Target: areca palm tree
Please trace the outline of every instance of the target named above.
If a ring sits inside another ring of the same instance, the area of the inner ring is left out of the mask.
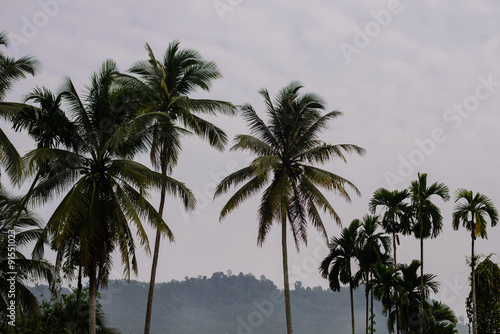
[[[419,174],[417,180],[413,180],[409,188],[411,202],[410,207],[409,219],[411,220],[413,232],[416,238],[420,239],[420,260],[421,278],[420,325],[420,334],[423,334],[424,295],[424,255],[423,240],[426,238],[434,238],[442,231],[442,216],[439,208],[431,200],[432,197],[436,196],[446,201],[450,199],[448,187],[442,183],[435,182],[427,187],[427,174]]]
[[[381,224],[386,232],[392,234],[393,256],[394,268],[397,269],[397,245],[399,245],[399,233],[406,234],[410,233],[409,229],[407,216],[409,209],[409,205],[406,201],[409,197],[409,193],[407,189],[401,191],[397,190],[390,191],[384,188],[379,188],[374,193],[369,203],[369,209],[374,214],[378,207],[382,207],[383,216]],[[396,294],[396,313],[396,329],[398,334],[399,334],[399,322],[397,309],[398,307],[398,299]]]
[[[120,254],[125,276],[129,278],[131,272],[137,273],[136,247],[132,225],[141,245],[150,253],[149,241],[140,218],[146,218],[150,224],[171,238],[172,233],[159,214],[147,200],[151,187],[162,186],[170,193],[183,199],[184,205],[188,208],[193,202],[193,195],[182,183],[149,169],[141,164],[131,160],[137,152],[144,149],[144,124],[139,124],[137,98],[128,85],[124,85],[115,63],[108,59],[97,73],[93,73],[83,99],[79,95],[70,79],[66,78],[62,93],[71,111],[77,130],[74,140],[74,149],[39,148],[29,154],[31,167],[51,163],[50,174],[36,186],[33,194],[43,202],[56,193],[65,193],[61,202],[56,208],[45,227],[44,237],[50,236],[54,248],[59,252],[65,251],[68,239],[77,239],[79,245],[78,264],[84,269],[84,273],[89,279],[89,334],[96,334],[96,296],[99,285],[106,284],[112,263],[111,256],[116,249]]]
[[[454,334],[459,332],[456,328],[457,319],[452,309],[448,306],[433,299],[431,303],[426,303],[426,322],[427,326],[424,332],[426,334],[442,333],[443,334]]]
[[[307,243],[307,226],[309,222],[327,238],[326,232],[319,210],[327,211],[340,225],[340,217],[319,188],[335,192],[347,201],[351,199],[345,187],[351,187],[357,195],[359,190],[349,181],[333,173],[314,166],[336,158],[346,161],[343,152],[363,154],[365,150],[357,146],[348,144],[336,145],[328,144],[320,140],[320,135],[327,127],[329,122],[342,114],[337,111],[321,114],[325,106],[323,100],[315,94],[300,94],[302,86],[299,82],[292,82],[279,91],[274,102],[270,97],[268,91],[264,89],[258,91],[265,100],[269,120],[267,124],[259,117],[253,107],[247,103],[241,107],[242,115],[250,127],[252,135],[238,135],[235,139],[236,143],[231,149],[248,151],[257,156],[249,165],[229,175],[217,185],[214,197],[219,196],[229,190],[231,186],[245,182],[225,204],[220,215],[221,219],[236,208],[245,200],[261,190],[263,191],[258,213],[258,231],[257,244],[262,246],[274,222],[281,225],[281,233],[286,320],[288,334],[292,333],[292,326],[288,276],[287,221],[292,232],[293,240],[297,248],[301,242]]]
[[[29,56],[22,57],[17,59],[7,56],[4,52],[0,50],[0,116],[6,117],[6,110],[17,109],[21,105],[13,103],[2,102],[5,97],[8,90],[10,90],[15,82],[26,77],[26,75],[36,75],[40,66],[39,62],[35,59]],[[20,176],[22,167],[21,158],[19,154],[4,132],[0,128],[0,164],[5,166],[7,173],[13,181],[17,182]],[[0,32],[0,46],[8,47],[8,40],[6,32]]]
[[[382,217],[381,224],[386,232],[392,234],[393,253],[394,261],[394,266],[396,269],[397,263],[396,248],[396,244],[399,244],[399,238],[398,233],[406,234],[409,232],[407,227],[405,218],[408,212],[409,205],[406,201],[409,197],[409,193],[407,189],[401,191],[397,190],[390,191],[384,188],[379,188],[374,193],[369,203],[370,213],[375,214],[378,207],[382,207],[383,216]]]
[[[347,228],[342,229],[340,238],[332,237],[329,243],[329,253],[323,260],[320,266],[320,272],[323,278],[328,278],[331,291],[340,291],[340,283],[349,284],[351,308],[351,319],[352,333],[355,334],[354,306],[353,291],[358,286],[358,281],[354,276],[352,264],[356,258],[356,254],[358,250],[357,245],[359,241],[359,231],[360,223],[359,219],[354,219]]]
[[[369,316],[369,297],[370,291],[369,286],[369,281],[372,279],[374,270],[373,267],[376,264],[386,264],[388,256],[387,254],[390,250],[390,238],[382,233],[377,232],[377,228],[380,224],[379,216],[371,215],[365,215],[361,221],[358,244],[358,253],[357,257],[365,280],[366,314],[366,332],[368,333],[369,326],[368,322]],[[372,292],[371,313],[372,321],[371,328],[373,328],[373,294]]]
[[[418,269],[421,268],[421,262],[417,260],[413,260],[409,265],[404,264],[398,265],[398,267],[402,275],[402,285],[403,289],[399,291],[398,297],[400,301],[399,315],[401,328],[404,333],[415,333],[418,331],[423,331],[423,323],[425,319],[425,313],[422,313],[422,309],[425,308],[425,298],[429,297],[431,291],[437,294],[439,283],[435,280],[436,275],[430,274],[418,275]],[[424,295],[424,299],[421,298],[422,290]]]
[[[394,267],[381,264],[374,264],[374,277],[370,282],[370,288],[373,292],[375,298],[381,302],[383,307],[383,314],[387,316],[387,326],[389,333],[394,333],[394,326],[396,323],[396,331],[399,332],[400,326],[398,319],[399,319],[398,299],[400,295],[404,295],[405,292],[401,275],[399,269]]]
[[[479,193],[473,194],[473,192],[465,189],[459,189],[456,191],[455,202],[456,204],[452,216],[453,217],[452,224],[454,230],[458,230],[460,224],[470,232],[471,236],[471,279],[472,291],[473,313],[473,333],[477,334],[477,313],[476,306],[475,275],[474,273],[476,260],[474,250],[475,239],[478,237],[487,238],[487,223],[486,218],[488,217],[493,228],[498,222],[498,212],[490,198]]]
[[[179,49],[179,41],[173,41],[168,47],[161,60],[156,59],[150,46],[146,43],[146,49],[149,55],[149,60],[139,61],[128,71],[139,76],[140,82],[137,87],[148,102],[146,109],[149,113],[159,113],[164,116],[157,119],[153,128],[150,156],[153,167],[164,175],[168,175],[176,165],[181,149],[182,137],[187,134],[193,133],[209,141],[210,145],[222,151],[228,140],[225,132],[210,122],[202,118],[199,114],[216,115],[217,111],[227,114],[234,114],[235,108],[230,102],[207,99],[194,99],[189,96],[199,89],[209,91],[212,81],[222,77],[221,73],[215,63],[204,59],[199,52],[191,49]],[[147,305],[144,334],[149,334],[154,289],[161,237],[161,232],[159,229],[156,235]],[[165,200],[165,189],[161,188],[159,212],[163,216]]]

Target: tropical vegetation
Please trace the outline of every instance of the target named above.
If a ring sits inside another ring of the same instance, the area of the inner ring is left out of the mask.
[[[363,303],[365,333],[374,333],[381,313],[387,317],[385,326],[390,333],[456,333],[457,319],[450,307],[430,298],[439,288],[436,275],[424,272],[424,238],[438,238],[446,221],[434,199],[449,200],[449,188],[441,182],[428,183],[427,173],[421,173],[403,190],[376,189],[369,201],[367,214],[361,215],[344,228],[341,223],[342,214],[330,195],[337,196],[349,203],[352,194],[362,195],[354,183],[336,173],[333,162],[347,162],[347,154],[365,155],[365,150],[357,145],[325,142],[324,135],[342,114],[338,111],[326,111],[326,101],[316,94],[304,92],[301,82],[291,81],[272,97],[267,89],[259,90],[266,109],[259,113],[249,102],[238,107],[224,100],[199,97],[210,92],[211,85],[223,76],[214,61],[205,60],[197,50],[181,48],[179,40],[169,43],[161,58],[157,59],[151,47],[146,43],[147,58],[136,62],[123,73],[112,59],[105,60],[100,68],[91,74],[87,85],[81,90],[66,76],[60,88],[34,87],[18,102],[4,101],[15,83],[38,73],[41,64],[32,56],[16,58],[7,55],[8,40],[6,32],[0,32],[0,123],[29,137],[30,149],[21,153],[5,128],[0,129],[0,324],[2,332],[13,332],[14,326],[28,333],[55,332],[114,333],[105,323],[103,309],[99,304],[99,292],[107,286],[111,270],[120,264],[126,280],[138,273],[138,248],[152,256],[151,274],[143,309],[144,333],[148,334],[153,326],[151,317],[161,239],[174,240],[173,228],[165,223],[167,196],[181,201],[185,210],[195,210],[196,198],[186,184],[172,177],[181,155],[186,136],[197,136],[219,151],[223,151],[229,141],[226,132],[212,121],[221,115],[233,116],[249,128],[249,134],[236,135],[231,151],[249,153],[252,158],[248,165],[229,174],[215,188],[214,199],[230,193],[220,211],[220,221],[251,197],[259,196],[260,203],[256,211],[256,237],[258,246],[263,247],[274,224],[280,226],[283,279],[283,305],[271,305],[277,310],[273,330],[301,331],[305,323],[293,320],[308,307],[317,311],[317,306],[300,299],[310,292],[298,282],[290,282],[288,248],[291,240],[298,252],[302,245],[307,246],[309,226],[315,228],[328,246],[328,253],[317,265],[320,275],[328,281],[331,299],[339,298],[339,291],[349,292],[345,304],[350,303],[350,329],[354,334],[359,327],[355,315],[356,303]],[[458,188],[450,225],[456,230],[462,225],[471,235],[471,293],[467,301],[467,311],[473,333],[498,333],[498,266],[488,257],[479,264],[475,248],[476,238],[487,238],[487,225],[494,227],[498,222],[497,210],[489,196]],[[413,234],[420,241],[420,258],[409,263],[398,263],[397,252],[403,247],[402,236]],[[236,278],[215,273],[210,284],[200,279],[203,289],[225,295],[243,293],[227,282]],[[258,285],[271,293],[278,289],[267,279],[259,281],[237,276],[250,288]],[[40,302],[29,285],[47,283],[52,297]],[[55,207],[44,221],[33,212],[50,203]],[[169,289],[173,307],[182,307],[182,299]],[[74,280],[78,283],[73,291],[64,294],[64,285]],[[149,154],[151,167],[138,161],[141,154]],[[52,264],[45,258],[48,249],[56,255]],[[359,286],[363,286],[362,301],[354,297]],[[153,250],[147,225],[155,231]],[[152,203],[153,194],[160,194],[157,209]],[[117,254],[121,263],[112,263]]]
[[[467,313],[470,323],[476,324],[476,329],[478,333],[492,334],[500,332],[500,268],[498,264],[493,262],[490,255],[478,264],[476,269],[472,272],[470,281],[475,283],[475,290],[471,289],[466,302]],[[476,276],[473,279],[472,275]]]

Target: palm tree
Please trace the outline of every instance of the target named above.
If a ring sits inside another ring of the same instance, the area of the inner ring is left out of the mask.
[[[24,56],[18,59],[7,56],[4,52],[0,51],[0,102],[4,99],[8,90],[10,90],[14,83],[19,80],[26,77],[26,74],[36,75],[40,66],[39,62],[31,56]],[[6,47],[8,46],[7,32],[0,32],[0,46],[2,45]]]
[[[456,193],[455,205],[454,210],[452,215],[453,219],[452,224],[454,230],[458,230],[460,223],[471,233],[471,277],[472,291],[473,313],[473,333],[477,334],[477,319],[475,281],[475,277],[474,272],[476,259],[474,251],[474,242],[477,237],[487,238],[487,225],[486,216],[488,216],[492,227],[498,223],[498,213],[490,198],[479,193],[473,194],[473,192],[465,189],[458,189]],[[456,203],[463,199],[464,201]]]
[[[326,231],[318,209],[328,212],[340,225],[340,218],[332,206],[317,187],[334,191],[346,200],[351,201],[345,187],[350,186],[358,195],[358,189],[349,181],[333,173],[313,166],[337,158],[346,161],[342,151],[364,154],[364,149],[351,144],[335,145],[325,143],[318,138],[321,132],[326,129],[329,122],[342,114],[336,110],[321,116],[321,110],[325,109],[323,100],[315,94],[299,94],[302,85],[298,82],[293,82],[281,89],[274,102],[264,88],[259,93],[264,97],[270,124],[265,123],[257,114],[251,105],[247,104],[241,107],[242,115],[249,125],[253,135],[237,135],[232,150],[246,150],[257,156],[249,165],[229,175],[217,185],[214,198],[229,190],[231,186],[246,182],[228,201],[222,209],[220,218],[223,218],[243,201],[265,187],[258,212],[258,245],[262,246],[273,223],[281,223],[285,305],[288,334],[292,334],[292,325],[288,276],[287,226],[288,221],[297,250],[300,242],[307,243],[307,225],[308,221],[327,238]]]
[[[62,93],[73,115],[77,132],[74,138],[74,149],[39,148],[28,154],[31,167],[50,163],[54,166],[47,177],[38,184],[32,195],[44,202],[55,193],[66,193],[47,223],[44,234],[51,237],[53,247],[59,252],[64,251],[68,239],[77,239],[80,251],[76,262],[84,268],[84,275],[89,278],[89,334],[96,334],[96,295],[100,284],[106,284],[112,263],[111,256],[116,249],[119,253],[126,277],[130,278],[131,271],[137,273],[134,235],[131,229],[132,224],[141,245],[149,252],[149,241],[140,217],[145,218],[156,228],[171,237],[171,231],[158,213],[146,199],[152,186],[164,186],[167,191],[183,199],[185,207],[189,207],[193,201],[193,195],[182,183],[153,171],[130,159],[144,147],[144,133],[139,130],[144,128],[144,123],[138,124],[137,111],[139,107],[136,96],[129,86],[121,84],[120,75],[113,61],[107,60],[98,73],[93,73],[83,101],[70,79],[66,78]]]
[[[401,191],[397,190],[390,191],[384,188],[379,188],[374,193],[369,203],[369,208],[373,215],[376,211],[377,207],[382,207],[383,215],[381,224],[385,231],[392,234],[393,253],[394,263],[394,268],[397,269],[397,249],[396,244],[399,244],[399,238],[398,233],[407,234],[409,233],[409,228],[407,225],[408,220],[407,217],[409,206],[406,201],[409,197],[409,193],[407,189]],[[398,299],[396,295],[396,324],[397,333],[399,334],[399,324],[397,308],[398,308]]]
[[[37,298],[28,289],[27,284],[30,279],[43,279],[52,284],[54,276],[53,267],[45,261],[41,260],[35,260],[25,257],[21,251],[23,247],[28,245],[38,238],[41,232],[40,222],[35,218],[31,212],[24,210],[14,225],[10,224],[16,212],[21,200],[10,195],[0,186],[0,305],[0,316],[8,321],[32,317],[36,314],[39,308],[39,304]],[[10,309],[13,298],[15,298],[15,311],[16,317],[10,318],[7,316],[12,313]],[[15,281],[15,296],[12,296],[11,285]],[[16,327],[9,327],[13,329]]]
[[[13,85],[17,81],[26,77],[27,74],[36,75],[40,65],[38,61],[31,57],[27,56],[16,59],[8,56],[0,50],[0,116],[5,117],[7,110],[16,109],[21,106],[16,103],[12,103],[2,102],[5,97],[7,92]],[[21,159],[19,154],[4,132],[0,128],[0,164],[5,166],[7,174],[15,182],[19,181],[22,166]],[[7,34],[4,32],[0,32],[0,46],[8,46]]]
[[[436,196],[440,197],[445,201],[449,200],[449,191],[447,186],[442,183],[436,182],[427,187],[427,174],[419,174],[417,180],[413,181],[409,188],[411,203],[409,217],[412,223],[413,232],[416,238],[420,239],[420,260],[421,278],[420,325],[420,333],[423,334],[424,294],[424,272],[423,268],[424,264],[423,257],[424,259],[423,240],[426,238],[434,238],[442,231],[442,216],[438,207],[431,201],[431,197]]]
[[[149,60],[140,61],[133,65],[129,72],[138,75],[141,81],[137,86],[144,99],[148,101],[147,110],[150,114],[160,113],[163,117],[157,119],[153,129],[150,155],[153,166],[164,175],[168,175],[176,165],[181,148],[181,139],[185,134],[193,133],[209,141],[210,145],[222,151],[227,141],[227,136],[220,128],[198,116],[199,113],[213,115],[217,112],[228,114],[234,114],[235,108],[230,102],[206,99],[195,99],[188,97],[198,89],[209,91],[212,81],[222,77],[221,73],[215,63],[202,58],[199,52],[189,49],[179,49],[179,41],[173,41],[168,47],[161,61],[156,59],[153,52],[148,44],[145,45],[149,55]],[[160,229],[156,235],[148,296],[144,334],[149,334],[152,310],[152,306],[161,236]],[[159,212],[163,216],[165,200],[165,189],[161,188]]]
[[[459,332],[456,330],[457,319],[452,309],[451,309],[446,305],[434,300],[430,303],[426,303],[426,322],[427,326],[424,332],[426,334],[442,333],[443,334],[454,334]]]
[[[377,228],[380,224],[379,216],[371,215],[365,215],[361,221],[358,244],[358,253],[357,257],[366,283],[365,287],[366,307],[366,333],[368,334],[368,330],[369,326],[368,322],[369,316],[369,282],[373,276],[373,266],[376,264],[383,264],[387,263],[387,254],[390,249],[390,238],[383,234],[377,232]],[[373,330],[373,292],[372,294],[371,312],[372,322],[371,327]]]
[[[359,241],[359,233],[360,221],[355,218],[347,228],[342,229],[340,238],[332,237],[329,243],[329,253],[323,260],[320,266],[320,272],[323,278],[328,278],[331,291],[340,291],[340,283],[347,284],[349,285],[350,292],[352,333],[355,334],[354,306],[353,295],[353,289],[357,287],[358,280],[355,279],[352,268],[352,263],[356,258],[357,248],[356,246]]]
[[[425,315],[422,311],[425,306],[426,300],[421,298],[422,293],[423,291],[424,298],[428,298],[431,291],[437,294],[439,283],[435,280],[436,275],[430,274],[418,275],[418,269],[421,268],[421,262],[417,260],[413,260],[409,265],[404,264],[398,265],[398,269],[401,271],[402,277],[402,289],[400,290],[398,295],[400,308],[399,309],[399,316],[401,328],[404,333],[416,333],[418,330],[423,331],[423,323],[425,319]]]
[[[398,312],[399,314],[398,301],[399,295],[404,295],[405,291],[404,292],[403,281],[399,269],[394,267],[381,264],[374,264],[374,276],[370,283],[370,288],[373,292],[375,298],[381,302],[383,307],[383,314],[387,316],[387,326],[389,333],[393,333],[394,329],[394,325],[396,322],[396,328],[399,333],[399,321]]]
[[[394,267],[396,268],[397,264],[396,248],[396,244],[399,244],[399,240],[398,233],[402,233],[404,234],[408,233],[408,229],[405,225],[405,218],[407,214],[409,206],[405,201],[409,198],[409,193],[406,189],[401,191],[397,190],[390,191],[384,188],[379,188],[374,193],[369,203],[370,213],[375,214],[377,207],[382,207],[383,214],[381,224],[385,231],[392,234],[393,239],[392,243],[393,247]]]
[[[21,108],[17,109],[12,109],[9,114],[9,119],[12,124],[15,131],[26,130],[29,136],[33,138],[37,149],[44,148],[50,148],[61,147],[70,148],[73,144],[72,140],[76,132],[74,124],[69,120],[61,109],[61,95],[56,96],[46,88],[35,88],[32,92],[26,95],[24,103],[35,102],[40,106],[25,105]],[[28,202],[38,181],[49,173],[49,165],[37,166],[36,174],[22,202],[14,219],[14,224]]]

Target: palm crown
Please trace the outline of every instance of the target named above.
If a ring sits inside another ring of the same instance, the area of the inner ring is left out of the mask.
[[[473,238],[479,237],[483,238],[487,238],[487,225],[486,216],[490,217],[491,226],[495,226],[498,222],[498,213],[491,200],[491,199],[486,196],[479,193],[473,194],[473,192],[465,189],[458,189],[456,193],[456,204],[454,208],[452,225],[455,230],[459,229],[460,223],[469,231],[470,231]],[[462,198],[464,201],[458,203]]]
[[[340,218],[332,206],[318,188],[334,191],[350,202],[350,196],[344,187],[349,186],[359,195],[358,189],[349,181],[331,172],[315,167],[315,164],[326,162],[335,158],[345,161],[343,151],[364,154],[364,149],[354,145],[329,145],[319,139],[320,133],[326,129],[329,121],[341,115],[337,110],[323,115],[320,112],[325,108],[323,100],[315,94],[300,94],[301,83],[293,82],[283,88],[272,102],[267,90],[263,89],[259,92],[264,98],[267,107],[268,125],[259,117],[251,105],[247,104],[241,107],[243,117],[249,125],[252,135],[237,135],[232,150],[245,150],[257,156],[250,165],[229,175],[216,186],[214,198],[228,191],[231,186],[246,182],[229,200],[222,209],[220,219],[239,206],[241,202],[265,187],[258,212],[258,232],[257,243],[262,246],[273,223],[281,223],[285,304],[287,327],[287,333],[292,334],[292,323],[289,291],[287,253],[287,220],[290,224],[297,251],[301,242],[307,243],[307,220],[327,238],[327,234],[318,208],[330,214],[340,225]]]
[[[298,94],[302,87],[299,82],[292,82],[278,93],[276,101],[272,101],[267,90],[263,89],[259,92],[264,98],[270,123],[265,124],[249,103],[241,107],[242,115],[249,125],[252,135],[238,135],[235,139],[236,143],[230,150],[246,150],[257,156],[249,166],[233,173],[224,179],[216,188],[215,197],[225,192],[232,186],[247,181],[229,200],[220,213],[222,219],[245,199],[266,186],[258,212],[259,222],[258,245],[263,243],[273,222],[286,220],[290,222],[295,242],[297,246],[300,241],[307,242],[306,227],[308,219],[326,238],[326,232],[318,208],[328,212],[340,225],[340,218],[335,210],[318,188],[334,191],[348,201],[352,200],[344,187],[349,186],[359,195],[358,189],[349,181],[331,172],[313,166],[336,158],[346,162],[343,152],[354,152],[362,155],[365,151],[360,147],[348,144],[338,145],[327,144],[319,139],[321,132],[327,128],[329,121],[341,116],[342,112],[334,111],[321,116],[321,110],[325,109],[323,100],[315,94]]]

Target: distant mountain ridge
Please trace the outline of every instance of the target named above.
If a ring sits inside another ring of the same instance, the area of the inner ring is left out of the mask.
[[[270,334],[286,332],[283,292],[270,280],[263,276],[258,279],[251,274],[237,274],[216,272],[209,278],[205,276],[156,284],[151,327],[151,334]],[[339,293],[317,287],[313,288],[304,288],[298,281],[291,293],[293,324],[294,333],[301,334],[351,333],[350,322],[350,308],[349,289],[343,288]],[[100,288],[101,298],[100,302],[106,315],[110,326],[119,329],[122,334],[137,334],[143,332],[148,287],[148,283],[135,281],[113,280],[108,283],[108,289]],[[365,333],[365,303],[364,286],[354,292],[354,298],[356,325],[356,333]],[[386,317],[382,315],[382,306],[376,301],[374,307],[377,334],[387,334]],[[460,326],[460,334],[468,333],[466,326]]]

